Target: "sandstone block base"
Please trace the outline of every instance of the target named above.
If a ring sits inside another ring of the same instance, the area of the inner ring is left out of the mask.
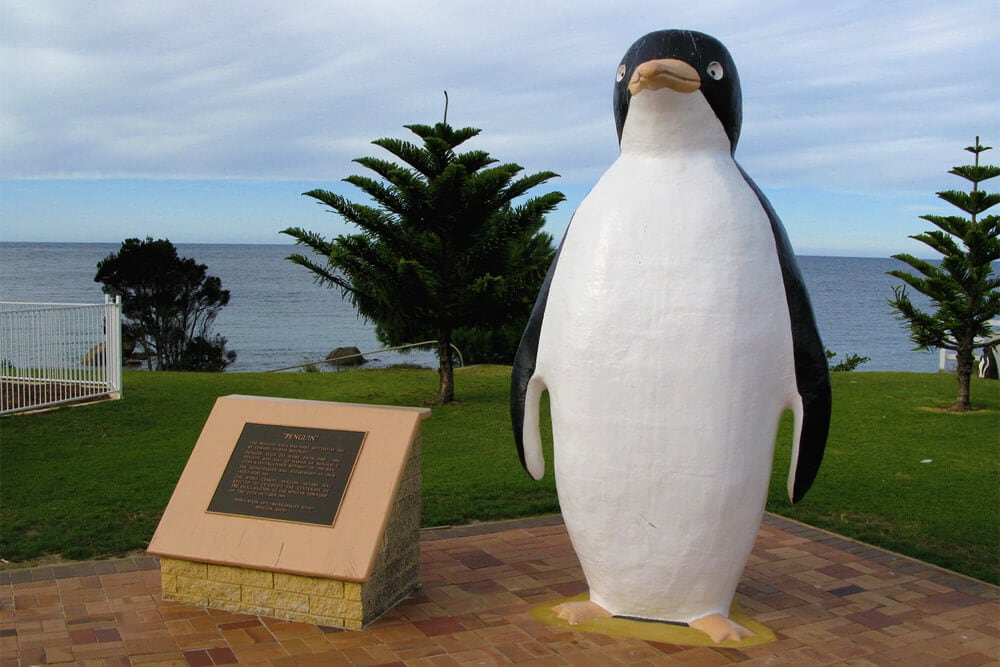
[[[160,558],[163,599],[248,614],[350,629],[362,629],[364,614],[361,598],[362,583],[333,580],[171,559]]]

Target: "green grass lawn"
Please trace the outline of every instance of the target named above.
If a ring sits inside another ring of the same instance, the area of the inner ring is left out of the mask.
[[[317,373],[125,373],[124,400],[0,419],[0,557],[17,563],[49,554],[77,560],[119,554],[146,546],[216,398],[230,393],[420,407],[436,393],[436,370],[391,369]],[[785,420],[779,438],[769,509],[780,514],[938,564],[995,583],[1000,574],[1000,383],[975,380],[972,390],[977,412],[959,415],[938,409],[953,403],[956,382],[952,375],[860,372],[834,374],[834,416],[826,459],[814,487],[801,503],[791,507],[784,490],[789,456],[790,423]],[[423,422],[423,524],[431,526],[532,515],[559,511],[551,474],[536,483],[520,469],[507,414],[509,367],[483,366],[460,369],[456,375],[457,403],[434,407],[431,418]]]

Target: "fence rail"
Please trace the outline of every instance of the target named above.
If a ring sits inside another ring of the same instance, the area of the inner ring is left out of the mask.
[[[0,415],[101,398],[120,398],[122,386],[121,308],[120,299],[111,300],[105,296],[105,304],[80,304],[0,302]]]

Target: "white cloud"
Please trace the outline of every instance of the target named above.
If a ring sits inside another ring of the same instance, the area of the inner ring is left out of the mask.
[[[700,4],[641,0],[615,5],[592,1],[341,2],[136,2],[64,3],[51,0],[0,1],[0,179],[121,178],[192,179],[334,180],[356,171],[350,159],[379,151],[368,143],[378,136],[407,136],[403,123],[433,123],[443,116],[443,89],[450,92],[449,123],[483,128],[476,145],[503,160],[561,173],[556,188],[587,187],[603,172],[617,152],[610,98],[612,75],[624,50],[645,31],[683,26],[712,33],[728,44],[740,70],[744,95],[744,127],[737,156],[763,187],[798,187],[872,193],[939,189],[943,173],[966,157],[960,150],[977,134],[1000,147],[1000,86],[994,36],[1000,32],[1000,10],[994,0],[809,3],[729,1]]]

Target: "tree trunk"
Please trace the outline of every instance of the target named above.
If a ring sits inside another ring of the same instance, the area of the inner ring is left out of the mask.
[[[451,354],[451,345],[450,332],[447,333],[443,332],[439,336],[438,345],[439,369],[439,386],[437,400],[438,404],[445,404],[454,401],[454,372]]]
[[[957,368],[958,393],[954,409],[957,411],[967,411],[971,409],[970,392],[970,384],[973,367],[973,352],[971,342],[967,345],[963,344],[959,344],[956,352]]]

